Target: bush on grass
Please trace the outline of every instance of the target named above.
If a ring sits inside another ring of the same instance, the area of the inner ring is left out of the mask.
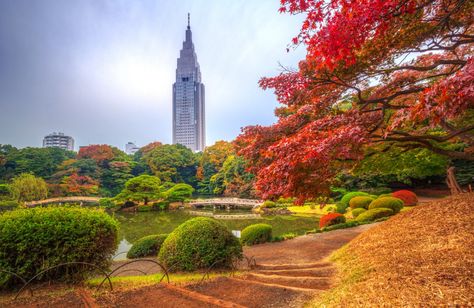
[[[345,216],[339,213],[328,213],[321,217],[319,223],[319,228],[321,228],[332,225],[336,224],[343,223],[346,221]]]
[[[220,222],[212,218],[198,217],[189,220],[180,225],[171,233],[168,236],[162,245],[159,254],[159,260],[172,271],[193,271],[199,269],[207,269],[212,265],[215,267],[230,267],[234,260],[242,258],[242,247],[238,239]]]
[[[356,218],[361,214],[367,210],[364,208],[356,208],[352,210],[351,213],[353,218]]]
[[[348,221],[350,222],[341,223],[325,227],[321,229],[321,231],[326,232],[339,229],[342,229],[354,227],[359,225],[360,224],[356,221]]]
[[[131,259],[138,258],[153,256],[157,256],[160,249],[168,234],[160,234],[156,235],[151,235],[143,237],[138,240],[134,243],[130,249],[127,254],[127,258]]]
[[[30,279],[44,269],[64,263],[71,262],[85,262],[94,264],[101,268],[107,268],[116,249],[118,225],[114,219],[101,210],[73,207],[49,207],[45,208],[20,209],[0,215],[0,269],[14,272],[26,279]],[[46,281],[52,279],[84,279],[89,274],[97,271],[93,268],[83,265],[70,265],[57,268],[47,272],[37,280]],[[19,281],[7,273],[0,273],[0,286],[9,286]]]
[[[262,205],[259,207],[264,208],[273,208],[277,207],[277,204],[274,202],[270,200],[265,200],[267,201],[264,201]]]
[[[267,224],[253,224],[243,229],[241,233],[241,243],[244,245],[253,245],[267,242],[272,239],[272,226]]]
[[[386,217],[390,216],[394,214],[393,210],[388,208],[373,208],[375,209],[370,209],[360,214],[356,219],[357,222],[362,222],[373,221],[379,218]]]
[[[357,208],[361,208],[368,209],[369,204],[374,200],[374,198],[367,196],[359,196],[352,198],[349,203],[350,207],[353,209]]]
[[[408,190],[400,190],[392,193],[392,196],[396,198],[400,199],[404,202],[404,206],[413,206],[417,205],[418,201],[417,195],[414,193]]]
[[[19,206],[19,203],[17,201],[11,200],[7,200],[3,201],[0,201],[0,208],[13,209]]]
[[[393,210],[394,214],[398,213],[403,207],[403,201],[400,199],[393,197],[384,197],[375,200],[371,202],[368,209],[383,208],[388,208]]]
[[[116,206],[116,205],[112,198],[101,198],[99,201],[99,205],[102,207],[108,208],[112,208]]]
[[[338,213],[345,213],[345,211],[349,205],[350,200],[355,197],[360,196],[369,196],[369,194],[364,192],[360,192],[358,191],[356,192],[350,192],[344,195],[338,204]]]

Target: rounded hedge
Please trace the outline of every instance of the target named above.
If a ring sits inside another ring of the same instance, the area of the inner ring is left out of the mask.
[[[339,213],[329,213],[324,215],[320,218],[319,224],[319,228],[327,227],[328,226],[338,224],[347,222],[345,216]]]
[[[0,216],[0,268],[16,273],[28,280],[44,269],[64,263],[71,262],[88,262],[102,268],[107,268],[117,247],[117,239],[118,223],[111,217],[101,210],[73,207],[49,207],[43,208],[21,209],[5,213]],[[37,280],[62,279],[83,279],[89,274],[95,272],[94,268],[83,265],[70,265],[49,271]],[[0,286],[8,286],[17,281],[8,274],[0,273]]]
[[[360,192],[356,191],[357,192],[350,192],[345,194],[341,199],[339,203],[341,209],[347,209],[348,206],[349,208],[349,203],[352,198],[359,196],[369,196],[369,194],[364,192]],[[339,210],[338,212],[340,212]]]
[[[417,205],[418,201],[417,195],[414,193],[408,190],[400,190],[392,193],[392,195],[393,197],[401,199],[404,203],[404,206],[413,206]]]
[[[253,224],[243,229],[241,233],[241,243],[245,245],[251,245],[263,243],[270,241],[272,238],[272,226],[267,224]]]
[[[157,256],[160,249],[168,234],[159,234],[155,235],[151,235],[143,237],[138,240],[134,243],[130,249],[127,254],[127,258],[131,259],[145,257],[153,256]]]
[[[388,208],[373,208],[375,209],[370,209],[358,215],[356,219],[357,222],[372,221],[379,218],[386,217],[390,216],[394,214],[393,210]]]
[[[361,214],[367,211],[365,208],[356,208],[351,211],[353,218],[356,218]]]
[[[277,207],[277,204],[273,201],[269,200],[265,200],[261,206],[259,207],[264,208],[273,208]]]
[[[381,208],[387,208],[392,209],[394,213],[398,213],[403,207],[403,201],[400,199],[393,197],[382,197],[371,202],[368,208],[370,211],[370,209]]]
[[[367,196],[355,196],[357,197],[353,197],[350,201],[349,204],[352,209],[358,208],[362,208],[367,209],[369,205],[374,199],[374,198]]]
[[[230,267],[233,260],[242,258],[242,247],[238,239],[221,223],[215,219],[204,217],[197,217],[183,223],[170,233],[162,245],[159,254],[159,260],[168,267],[170,271],[191,271],[199,269],[206,269],[213,265],[216,267]]]

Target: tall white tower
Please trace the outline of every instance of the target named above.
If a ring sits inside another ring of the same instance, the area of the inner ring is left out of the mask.
[[[176,81],[173,85],[173,144],[181,144],[194,151],[203,151],[205,144],[205,90],[204,85],[201,81],[201,74],[199,65],[192,40],[192,34],[190,26],[190,16],[188,13],[188,24],[186,32],[185,40],[178,59],[177,58]]]

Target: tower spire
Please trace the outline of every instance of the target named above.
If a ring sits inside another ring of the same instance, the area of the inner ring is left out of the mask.
[[[190,13],[188,13],[188,24],[187,28],[189,31],[190,27]]]

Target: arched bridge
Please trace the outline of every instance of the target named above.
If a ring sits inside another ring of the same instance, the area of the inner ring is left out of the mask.
[[[211,199],[199,199],[190,201],[189,204],[193,207],[197,208],[207,206],[216,206],[230,208],[256,208],[264,202],[261,200],[252,199],[230,198],[213,198]]]
[[[73,197],[65,197],[53,198],[35,201],[27,202],[24,203],[28,207],[33,207],[41,205],[51,204],[66,203],[98,203],[101,198],[97,197],[75,196],[71,196]]]

